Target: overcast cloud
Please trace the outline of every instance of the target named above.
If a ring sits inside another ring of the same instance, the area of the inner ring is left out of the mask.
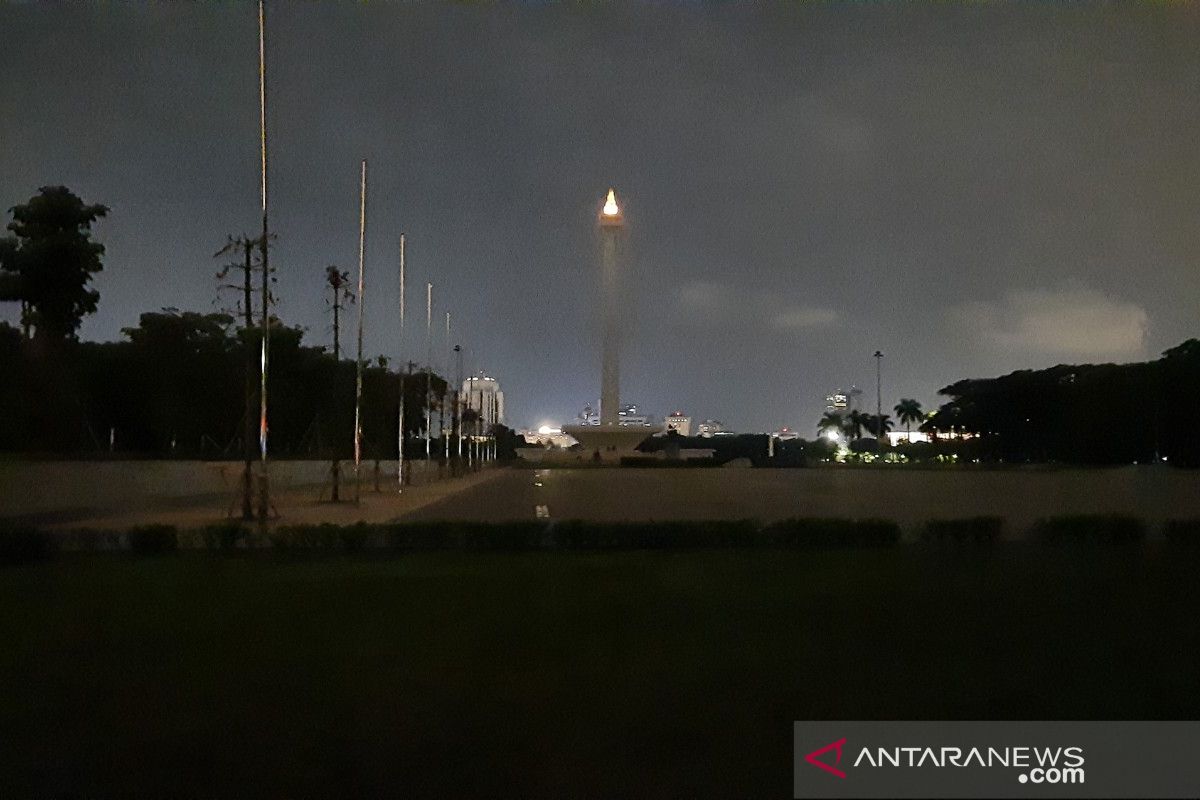
[[[993,351],[1024,359],[1029,366],[1043,366],[1047,359],[1094,361],[1129,360],[1145,357],[1148,317],[1146,310],[1136,304],[1115,299],[1092,290],[1075,288],[1071,289],[1019,291],[1011,293],[999,301],[971,302],[956,306],[949,311],[959,325],[965,338]]]
[[[273,214],[282,316],[328,341],[320,278],[327,264],[356,264],[358,159],[370,159],[367,350],[396,356],[397,238],[408,232],[411,286],[433,280],[437,318],[449,307],[468,363],[500,377],[515,424],[564,421],[597,396],[595,214],[608,186],[617,186],[628,219],[628,325],[623,396],[658,415],[675,407],[743,429],[813,428],[828,390],[854,383],[873,389],[875,349],[884,350],[885,404],[907,395],[935,405],[937,389],[955,380],[1062,361],[1146,358],[1200,331],[1200,4],[1016,5],[786,5],[515,7],[269,3]],[[99,312],[84,323],[84,337],[115,340],[140,312],[164,307],[214,309],[214,253],[229,234],[255,230],[257,215],[257,32],[251,3],[69,4],[0,4],[0,207],[25,201],[41,185],[62,183],[113,210],[96,232],[108,248]],[[410,327],[404,356],[421,358],[425,331]],[[424,321],[415,300],[408,319]]]

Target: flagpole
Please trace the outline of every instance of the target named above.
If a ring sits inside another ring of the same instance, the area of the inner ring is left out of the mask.
[[[403,493],[404,459],[404,400],[405,382],[404,369],[405,365],[404,358],[405,287],[405,234],[401,233],[400,240],[399,283],[400,287],[399,300],[399,329],[400,327],[398,362],[399,390],[398,433],[398,462],[397,493]]]
[[[358,298],[357,353],[356,376],[354,447],[356,488],[355,497],[356,506],[361,501],[361,484],[360,477],[362,446],[362,430],[361,411],[363,388],[363,349],[365,286],[364,278],[365,268],[365,242],[367,175],[367,160],[361,160],[360,184],[360,210]]]
[[[259,495],[259,522],[261,532],[265,534],[270,508],[268,470],[268,398],[269,332],[270,274],[268,258],[268,185],[265,36],[265,0],[259,0],[258,9],[259,44],[260,145],[262,232],[260,243],[262,265],[262,321],[260,363],[260,409],[259,432],[260,458]]]
[[[431,458],[431,406],[432,346],[431,330],[432,318],[432,283],[427,282],[427,334],[426,338],[427,350],[425,409],[425,439],[426,461],[429,462]],[[428,462],[425,468],[428,475]]]
[[[444,457],[448,465],[449,462],[450,446],[450,438],[444,427],[445,411],[448,398],[448,374],[446,383],[447,389],[443,394],[442,403],[442,429],[441,433],[444,439]],[[445,326],[447,357],[447,374],[450,370],[449,365],[452,357],[450,352],[451,342],[451,315],[448,310],[445,314]]]

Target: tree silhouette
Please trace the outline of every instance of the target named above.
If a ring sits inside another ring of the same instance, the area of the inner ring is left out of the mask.
[[[914,399],[901,399],[898,404],[893,408],[901,423],[905,425],[906,438],[911,440],[911,424],[922,421],[924,417],[923,411],[919,402]]]
[[[824,434],[831,430],[841,433],[844,431],[845,421],[840,413],[834,412],[827,412],[819,419],[817,427],[818,433]]]
[[[858,410],[853,410],[844,417],[844,424],[843,429],[848,438],[855,440],[862,438],[864,429],[871,429],[871,415],[866,414]]]
[[[865,427],[870,431],[878,434],[879,438],[881,438],[893,429],[893,423],[890,415],[883,414],[881,415],[866,415],[866,422]]]
[[[331,265],[326,268],[325,279],[331,293],[331,299],[327,301],[333,311],[333,324],[334,344],[333,353],[335,360],[340,360],[340,311],[344,306],[344,301],[355,302],[355,296],[350,289],[350,280],[348,271],[341,271],[336,265]]]
[[[24,331],[27,338],[31,324],[37,339],[46,342],[61,341],[75,336],[84,315],[95,312],[100,293],[87,287],[93,274],[103,269],[104,245],[91,241],[91,224],[109,212],[105,205],[88,205],[64,186],[43,187],[27,203],[10,208],[13,219],[7,226],[14,236],[6,237],[0,249],[0,272],[8,273],[0,290],[3,299],[18,299],[22,302]]]

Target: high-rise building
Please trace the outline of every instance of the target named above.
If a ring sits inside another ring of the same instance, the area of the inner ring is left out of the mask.
[[[725,432],[724,426],[719,420],[707,419],[697,425],[697,434],[702,437],[710,437],[721,434]]]
[[[829,413],[843,414],[848,413],[849,407],[849,394],[839,389],[826,396],[825,401],[826,402],[825,411]]]
[[[676,410],[665,418],[665,422],[668,432],[673,430],[682,436],[691,436],[692,419],[681,411]]]
[[[495,378],[488,376],[481,371],[478,375],[470,377],[463,381],[461,400],[464,409],[470,409],[479,413],[482,426],[485,431],[495,424],[504,424],[504,394]]]

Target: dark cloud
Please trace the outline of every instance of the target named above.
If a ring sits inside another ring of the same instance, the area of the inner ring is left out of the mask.
[[[874,382],[873,350],[885,350],[885,395],[934,401],[939,385],[1012,367],[1015,358],[1139,358],[1197,334],[1200,192],[1200,9],[1195,4],[1063,6],[753,5],[524,8],[271,3],[270,29],[273,222],[283,315],[327,339],[319,277],[327,263],[356,263],[358,160],[370,158],[368,350],[395,354],[397,237],[408,231],[412,287],[433,280],[438,311],[451,310],[471,368],[485,368],[501,377],[515,422],[563,420],[599,392],[594,336],[596,207],[610,184],[622,194],[629,223],[629,305],[634,314],[624,364],[625,396],[658,413],[678,407],[743,428],[810,427],[830,387]],[[64,183],[114,210],[98,231],[110,249],[99,312],[84,325],[85,336],[114,339],[139,311],[163,306],[212,307],[214,253],[229,232],[254,231],[257,201],[256,31],[251,4],[0,4],[0,204],[21,202],[43,183]],[[988,323],[966,338],[953,320],[972,307]],[[424,358],[424,331],[412,326],[405,355]],[[718,303],[703,326],[695,321],[708,301]],[[408,319],[424,320],[416,290]]]

